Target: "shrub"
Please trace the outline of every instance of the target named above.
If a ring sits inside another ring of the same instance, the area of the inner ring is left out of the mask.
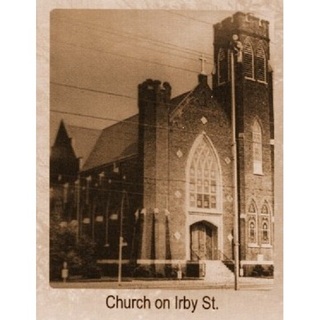
[[[96,245],[89,237],[85,236],[80,237],[78,241],[77,240],[75,228],[69,226],[63,227],[60,226],[60,222],[57,216],[53,215],[50,226],[50,280],[57,280],[61,279],[61,270],[64,262],[66,262],[69,270],[69,275],[80,275],[87,278],[96,278],[101,275],[96,263]]]

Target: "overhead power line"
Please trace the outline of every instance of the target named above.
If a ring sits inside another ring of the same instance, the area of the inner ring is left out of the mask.
[[[123,190],[123,186],[132,186],[136,189],[139,189],[146,184],[151,185],[156,185],[156,181],[165,181],[171,184],[175,183],[179,183],[191,185],[192,183],[185,179],[175,179],[167,178],[169,179],[164,179],[145,177],[143,182],[136,182],[138,181],[131,182],[122,179],[117,181],[113,176],[102,178],[103,182],[90,183],[88,184],[85,177],[91,176],[95,176],[99,177],[97,172],[94,174],[88,174],[81,176],[80,177],[83,184],[79,183],[82,190],[89,190],[105,192],[121,193]],[[245,190],[260,191],[266,191],[265,188],[251,187],[246,186],[241,188]],[[228,188],[231,192],[234,188],[234,185],[227,185],[225,184],[220,187],[226,192]],[[143,195],[143,193],[127,189],[129,194],[136,194]],[[51,185],[63,187],[63,184],[56,182],[55,183],[51,183]],[[170,194],[170,191],[165,192],[161,191],[156,192],[162,195]],[[76,187],[75,182],[69,184],[69,188]],[[74,176],[63,174],[61,176],[67,177],[74,178]],[[110,187],[114,184],[118,184],[119,189],[116,189],[116,187]],[[109,179],[112,182],[108,182]],[[108,188],[107,185],[111,185]],[[271,190],[267,190],[267,191],[271,192]]]
[[[156,125],[144,124],[146,123],[140,124],[139,122],[126,119],[123,120],[114,118],[97,116],[80,114],[81,113],[70,112],[51,109],[50,112],[63,114],[67,115],[76,116],[94,119],[98,120],[111,121],[115,123],[125,123],[132,124],[136,126],[139,125],[145,127],[158,128],[163,130],[174,131],[179,131],[185,133],[199,134],[199,130],[187,130],[187,129],[183,127],[169,126],[168,127]],[[130,140],[131,142],[131,139],[126,139],[122,138],[119,136],[117,136],[117,140],[121,140],[125,141]],[[253,142],[253,140],[247,138],[243,140],[249,143]],[[267,143],[263,143],[260,145],[264,145],[269,146],[271,145]],[[198,112],[194,113],[198,115]]]
[[[50,83],[55,85],[58,86],[66,87],[81,90],[83,90],[96,93],[105,94],[111,96],[123,97],[124,98],[132,99],[136,100],[136,98],[134,97],[121,94],[119,94],[111,92],[99,90],[89,88],[81,87],[73,85],[61,83],[53,81],[50,81]]]
[[[209,23],[209,22],[197,19],[190,16],[175,12],[174,12],[170,10],[166,10],[164,11],[170,14],[180,16],[186,18],[186,19],[194,21],[208,25],[213,26],[213,23]]]
[[[156,61],[148,60],[136,57],[126,55],[109,51],[98,49],[88,47],[67,42],[52,40],[53,42],[69,46],[71,46],[79,48],[90,51],[94,51],[99,53],[102,54],[107,54],[115,56],[119,59],[119,57],[127,59],[131,59],[145,63],[153,64],[165,67],[167,67],[192,73],[199,74],[199,72],[198,71],[185,68],[158,62]]]
[[[96,31],[106,33],[136,40],[146,42],[153,43],[160,47],[180,52],[180,53],[191,54],[197,56],[197,57],[202,54],[211,59],[213,58],[213,56],[195,49],[184,47],[171,43],[158,40],[145,37],[140,35],[127,32],[120,32],[113,29],[108,28],[104,28],[93,23],[88,22],[84,22],[76,19],[68,19],[60,18],[56,20],[65,21],[63,22],[76,25],[80,25],[88,29],[92,29]]]

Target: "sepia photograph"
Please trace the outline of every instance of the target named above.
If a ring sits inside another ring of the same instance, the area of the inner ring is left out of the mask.
[[[192,289],[214,288],[264,290],[273,288],[275,268],[274,258],[277,247],[275,236],[277,209],[281,200],[275,193],[275,169],[277,165],[275,115],[281,113],[281,104],[274,103],[274,68],[279,65],[274,39],[274,18],[272,12],[147,10],[90,10],[56,9],[50,12],[50,213],[50,259],[50,285],[54,288],[147,288]]]
[[[139,0],[133,4],[126,1],[51,1],[37,4],[37,318],[42,319],[166,319],[171,320],[187,318],[228,320],[269,319],[282,319],[283,293],[283,199],[282,181],[283,109],[282,1],[249,0],[188,2],[181,0],[172,2]]]

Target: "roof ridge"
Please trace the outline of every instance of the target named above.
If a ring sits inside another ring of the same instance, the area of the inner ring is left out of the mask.
[[[70,128],[77,128],[89,130],[94,131],[101,131],[104,129],[90,128],[82,126],[68,124],[66,125]]]
[[[128,120],[135,117],[139,116],[139,115],[137,112],[136,114],[131,116],[127,118],[125,118],[122,120],[111,120],[114,121],[118,121],[116,122],[111,125],[106,127],[101,130],[102,132],[108,129],[113,127],[114,126],[119,124],[120,123],[135,123],[133,124],[139,123],[139,121],[137,122],[129,122]]]

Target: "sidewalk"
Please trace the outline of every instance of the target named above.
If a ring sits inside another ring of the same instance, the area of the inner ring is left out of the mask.
[[[199,289],[234,289],[234,282],[230,282],[224,283],[216,281],[211,282],[198,279],[197,280],[193,279],[174,280],[160,279],[141,279],[123,278],[121,282],[119,282],[114,278],[103,278],[95,280],[72,280],[65,282],[50,282],[51,288],[88,288],[92,289],[96,288],[103,289],[168,289],[176,290]],[[239,290],[271,290],[273,287],[274,279],[241,277],[239,279]]]

